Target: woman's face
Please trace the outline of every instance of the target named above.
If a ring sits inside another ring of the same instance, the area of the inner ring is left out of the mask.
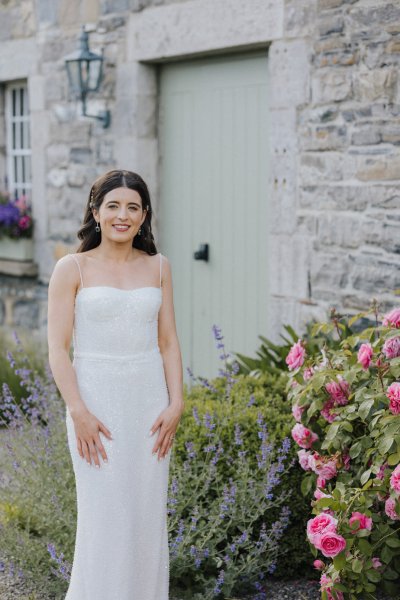
[[[99,211],[92,209],[97,221],[100,221],[102,236],[106,236],[115,241],[124,241],[131,240],[136,236],[139,229],[146,217],[146,210],[142,210],[142,203],[140,194],[136,191],[125,187],[120,187],[112,190],[105,195]]]

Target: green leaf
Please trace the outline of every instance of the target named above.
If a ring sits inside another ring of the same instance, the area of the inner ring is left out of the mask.
[[[391,569],[387,569],[384,573],[383,575],[385,579],[392,580],[397,580],[398,578],[398,573]]]
[[[353,431],[353,427],[351,423],[348,421],[342,421],[341,424],[341,429],[344,429],[346,431],[351,432]]]
[[[358,412],[361,418],[364,420],[366,419],[371,409],[374,404],[374,399],[367,399],[362,402],[359,408]]]
[[[328,428],[327,433],[325,439],[325,441],[331,441],[336,437],[339,427],[340,423],[336,422],[334,423],[332,423]]]
[[[386,539],[386,545],[387,545],[392,548],[399,548],[400,546],[400,540],[397,536],[393,535]],[[394,532],[393,532],[394,534],[396,533]]]
[[[325,508],[330,507],[336,502],[331,498],[321,498],[316,502],[316,506],[319,508]]]
[[[388,564],[392,559],[393,557],[393,552],[388,546],[384,545],[384,546],[380,553],[380,556],[384,563]]]
[[[392,437],[384,437],[380,443],[378,449],[381,454],[382,455],[386,455],[389,451],[394,441]]]
[[[375,569],[371,569],[366,571],[366,575],[369,581],[374,582],[379,582],[381,579],[381,575],[379,571]]]
[[[303,495],[304,496],[305,496],[309,495],[314,486],[314,477],[309,475],[306,475],[303,479],[301,483],[301,491]]]
[[[372,547],[370,543],[365,539],[361,538],[358,544],[360,549],[363,554],[369,557],[372,553]]]
[[[349,451],[349,453],[350,457],[354,459],[355,458],[359,455],[362,449],[362,445],[360,441],[359,441],[354,444],[351,447]]]
[[[333,562],[334,566],[337,571],[340,571],[345,567],[346,563],[345,553],[343,552],[342,552],[333,558]]]
[[[371,474],[371,469],[369,469],[363,473],[362,474],[360,478],[360,481],[363,486],[367,481],[368,481]]]
[[[369,479],[362,488],[362,491],[364,491],[368,489],[372,486],[374,480],[373,479]]]
[[[396,453],[389,455],[387,461],[390,466],[392,466],[397,465],[400,461],[400,453]]]
[[[360,560],[356,558],[354,559],[353,559],[351,564],[352,568],[352,571],[356,573],[361,573],[363,569],[363,562]]]

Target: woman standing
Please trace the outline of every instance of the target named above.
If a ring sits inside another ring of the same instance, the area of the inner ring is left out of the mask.
[[[171,268],[168,259],[156,250],[151,227],[152,209],[147,185],[138,174],[129,171],[113,170],[96,180],[91,188],[82,227],[77,233],[81,243],[76,254],[65,255],[56,264],[49,283],[48,296],[48,330],[49,362],[55,381],[66,404],[66,422],[69,449],[75,474],[78,516],[73,565],[66,600],[168,600],[169,584],[169,563],[167,521],[167,498],[170,450],[184,408],[182,362],[174,315]],[[74,354],[72,363],[68,357],[72,335]]]

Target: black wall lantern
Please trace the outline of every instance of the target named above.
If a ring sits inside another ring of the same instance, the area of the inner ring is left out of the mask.
[[[64,58],[70,87],[75,96],[81,99],[83,110],[82,115],[89,117],[96,118],[102,121],[104,129],[110,125],[111,116],[109,110],[102,111],[97,115],[91,115],[86,113],[86,97],[89,92],[94,92],[98,91],[103,77],[103,48],[101,55],[95,54],[89,50],[89,34],[82,25],[82,31],[80,37],[80,49]]]

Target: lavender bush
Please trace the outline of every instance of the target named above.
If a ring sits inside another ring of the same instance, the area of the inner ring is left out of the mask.
[[[290,510],[287,505],[289,491],[276,492],[292,464],[288,437],[275,446],[267,428],[267,407],[251,396],[235,395],[235,388],[240,381],[236,373],[237,366],[225,352],[220,331],[216,326],[214,332],[223,365],[218,378],[211,381],[197,377],[201,388],[218,400],[196,401],[196,392],[185,392],[187,408],[182,425],[178,430],[171,463],[169,495],[168,499],[171,587],[181,598],[200,599],[224,598],[251,592],[256,600],[267,598],[266,578],[274,572],[282,547],[279,542],[289,522]],[[19,339],[15,334],[16,350],[7,353],[7,358],[25,392],[21,401],[17,403],[7,383],[3,382],[0,408],[3,442],[0,458],[1,480],[0,503],[1,567],[5,572],[13,571],[26,581],[27,588],[45,590],[40,597],[63,598],[70,575],[76,528],[76,502],[74,476],[67,444],[64,401],[60,398],[47,363],[42,376],[32,367]],[[269,514],[277,514],[275,519],[268,518]]]
[[[171,465],[171,485],[168,505],[170,528],[171,562],[171,583],[180,598],[197,599],[225,598],[251,592],[258,599],[267,598],[266,578],[274,572],[282,548],[279,543],[289,522],[290,510],[286,503],[291,493],[286,491],[276,494],[278,487],[291,465],[289,458],[290,441],[287,437],[276,447],[270,438],[266,421],[266,405],[258,407],[254,396],[235,395],[234,389],[238,382],[236,375],[238,366],[225,351],[222,336],[218,327],[213,327],[214,335],[223,365],[219,373],[220,377],[210,382],[203,377],[195,378],[190,370],[190,377],[209,393],[210,401],[203,394],[201,402],[197,401],[199,390],[194,388],[185,400],[186,407],[179,433],[174,459]],[[278,507],[279,516],[267,526],[268,514]]]

